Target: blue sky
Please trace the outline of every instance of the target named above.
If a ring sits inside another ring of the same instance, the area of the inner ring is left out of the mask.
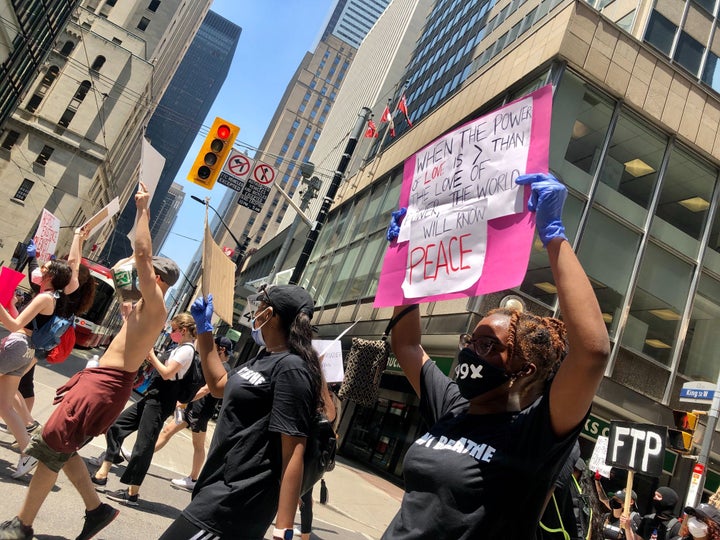
[[[232,65],[224,84],[203,124],[206,130],[217,115],[241,127],[235,146],[243,150],[237,141],[255,147],[259,145],[288,83],[306,52],[313,48],[335,0],[214,0],[212,10],[240,26],[242,30]],[[175,224],[162,249],[163,255],[173,258],[184,271],[201,243],[205,207],[190,198],[193,194],[201,198],[211,196],[210,205],[218,207],[227,188],[217,184],[212,192],[187,181],[186,176],[203,141],[203,137],[197,136],[175,180],[183,186],[186,196]]]

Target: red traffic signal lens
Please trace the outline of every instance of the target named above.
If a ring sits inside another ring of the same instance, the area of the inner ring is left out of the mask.
[[[231,135],[231,130],[228,125],[222,124],[217,128],[217,135],[220,139],[225,140]]]

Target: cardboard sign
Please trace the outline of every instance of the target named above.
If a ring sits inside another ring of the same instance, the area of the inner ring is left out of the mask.
[[[611,466],[651,476],[658,476],[662,474],[665,451],[665,443],[667,435],[667,427],[648,424],[642,424],[611,421],[607,452],[605,463]]]
[[[337,340],[312,340],[312,345],[318,355],[323,355],[321,362],[321,367],[326,383],[342,382],[344,378],[343,360],[342,353],[342,346],[341,341]]]
[[[110,201],[108,205],[103,208],[88,220],[82,227],[88,231],[88,237],[100,228],[113,216],[120,211],[119,198],[116,197]]]
[[[139,167],[138,180],[144,184],[149,195],[150,202],[152,202],[154,195],[156,189],[165,164],[165,157],[161,154],[143,137],[141,149],[141,158]],[[134,246],[135,236],[135,223],[132,228],[126,236]]]
[[[213,239],[207,220],[207,213],[206,211],[205,231],[204,235],[202,269],[202,292],[205,297],[209,294],[213,294],[214,313],[225,322],[232,324],[233,320],[233,305],[235,281],[234,277],[235,271],[235,265]]]
[[[54,253],[56,248],[60,229],[60,220],[44,208],[43,210],[40,221],[34,240],[36,247],[36,257],[40,264],[49,260]]]
[[[548,162],[552,91],[548,85],[487,115],[472,121],[434,141],[406,161],[399,205],[408,209],[397,242],[390,244],[386,252],[374,305],[381,307],[479,295],[515,287],[521,283],[527,270],[534,232],[534,216],[525,209],[531,189],[515,185],[515,178],[527,172],[547,172]]]

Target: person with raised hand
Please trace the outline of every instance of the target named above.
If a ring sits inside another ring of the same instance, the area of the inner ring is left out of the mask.
[[[261,349],[256,357],[226,374],[214,345],[212,334],[213,296],[197,299],[190,308],[198,330],[197,342],[205,378],[212,395],[224,399],[205,464],[195,484],[191,502],[162,536],[161,540],[185,540],[193,538],[263,538],[275,518],[274,538],[284,539],[293,537],[293,525],[303,477],[303,459],[306,441],[316,412],[322,408],[321,387],[323,383],[318,357],[312,346],[312,316],[315,302],[303,288],[295,285],[281,285],[263,289],[258,296],[259,304],[251,322],[253,339]]]
[[[563,320],[538,316],[525,311],[504,308],[492,310],[481,319],[470,334],[462,334],[455,381],[444,375],[422,348],[419,310],[411,310],[392,329],[392,350],[420,401],[420,411],[430,429],[408,449],[404,465],[405,491],[400,510],[383,535],[383,539],[452,539],[501,538],[505,540],[526,540],[533,537],[550,488],[570,452],[586,418],[605,369],[610,349],[606,327],[593,289],[566,236],[562,221],[562,209],[567,193],[565,186],[549,174],[531,174],[518,177],[517,184],[531,186],[529,210],[535,213],[536,229],[548,254]],[[404,310],[404,306],[395,307],[395,317]]]
[[[0,538],[30,540],[33,536],[33,523],[43,503],[55,484],[59,471],[63,470],[81,496],[86,509],[84,526],[76,540],[85,540],[92,537],[114,520],[118,513],[117,509],[101,502],[94,488],[85,462],[77,452],[94,437],[105,433],[122,411],[130,395],[137,370],[165,324],[167,316],[164,294],[178,280],[179,268],[171,259],[152,256],[152,242],[149,226],[149,209],[150,195],[145,185],[141,181],[135,196],[137,211],[134,250],[136,268],[142,296],[125,320],[120,330],[100,359],[98,367],[83,369],[57,390],[55,401],[56,406],[41,433],[34,433],[26,453],[40,461],[19,512],[13,519],[0,524]]]

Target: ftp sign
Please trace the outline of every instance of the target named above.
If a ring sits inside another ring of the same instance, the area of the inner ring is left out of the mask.
[[[606,464],[615,467],[653,476],[659,476],[662,472],[662,468],[665,452],[665,443],[667,435],[667,428],[663,426],[622,422],[611,422],[608,449],[606,460]]]

